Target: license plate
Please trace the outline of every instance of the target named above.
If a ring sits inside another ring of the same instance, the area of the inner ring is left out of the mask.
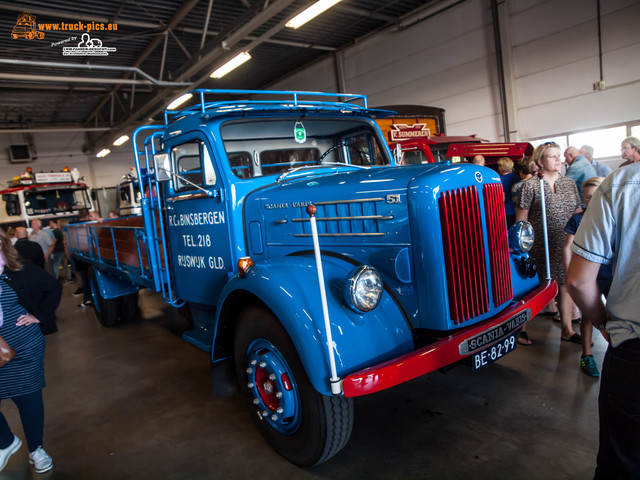
[[[512,334],[500,341],[472,355],[473,369],[476,371],[492,363],[501,358],[515,349],[517,344],[518,333]]]

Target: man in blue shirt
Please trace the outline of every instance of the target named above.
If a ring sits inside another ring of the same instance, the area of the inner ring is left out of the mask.
[[[585,320],[591,321],[596,328],[605,329],[610,341],[603,364],[599,400],[600,440],[595,479],[626,478],[640,478],[640,296],[637,289],[640,284],[640,219],[637,209],[640,204],[640,161],[617,170],[607,177],[595,193],[576,233],[571,249],[574,254],[568,269],[567,286],[573,299],[581,310]],[[596,280],[600,266],[611,262],[614,266],[612,282],[605,309]]]
[[[611,168],[603,163],[598,162],[593,158],[594,152],[594,147],[587,145],[583,145],[579,152],[586,157],[595,169],[598,177],[606,177],[612,172]]]
[[[587,208],[582,199],[582,186],[586,180],[598,176],[595,169],[584,155],[580,154],[579,150],[575,147],[570,146],[565,150],[564,155],[568,167],[566,176],[576,182],[583,209]]]

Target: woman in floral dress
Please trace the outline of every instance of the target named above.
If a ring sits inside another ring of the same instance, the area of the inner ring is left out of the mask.
[[[562,329],[561,336],[562,340],[581,343],[580,335],[573,330],[571,321],[572,315],[572,300],[567,291],[565,274],[563,264],[563,250],[566,234],[564,227],[573,214],[582,211],[577,187],[574,181],[560,174],[562,164],[559,145],[553,142],[548,142],[535,148],[533,157],[543,173],[544,183],[550,263],[550,277],[557,282],[559,291],[558,302]],[[516,204],[516,221],[529,221],[533,227],[536,239],[531,253],[537,264],[540,278],[546,279],[546,269],[543,234],[540,180],[535,176],[522,184]],[[526,346],[531,343],[525,330],[518,342]]]

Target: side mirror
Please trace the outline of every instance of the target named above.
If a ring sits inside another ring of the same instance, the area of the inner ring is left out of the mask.
[[[20,215],[20,205],[18,197],[16,194],[2,194],[2,200],[6,202],[5,208],[7,215],[11,216]]]
[[[162,182],[170,180],[171,176],[171,167],[170,163],[169,154],[165,153],[154,155],[154,169],[157,181]]]
[[[393,154],[393,159],[395,163],[395,165],[393,166],[403,165],[403,156],[402,149],[400,143],[397,143],[394,149]]]

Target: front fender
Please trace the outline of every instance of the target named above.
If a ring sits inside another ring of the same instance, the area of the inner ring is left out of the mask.
[[[316,390],[324,395],[331,395],[329,359],[315,261],[312,256],[289,256],[254,265],[245,278],[235,275],[227,284],[222,292],[218,312],[223,311],[227,299],[244,291],[261,300],[278,318],[289,335],[298,353],[309,379]],[[328,310],[331,324],[337,372],[341,379],[347,374],[413,350],[414,346],[410,329],[399,308],[389,294],[385,291],[379,305],[371,312],[359,314],[351,310],[344,301],[342,290],[345,280],[354,265],[342,259],[324,256],[322,261],[326,285]],[[219,334],[222,324],[217,318],[215,337]]]

